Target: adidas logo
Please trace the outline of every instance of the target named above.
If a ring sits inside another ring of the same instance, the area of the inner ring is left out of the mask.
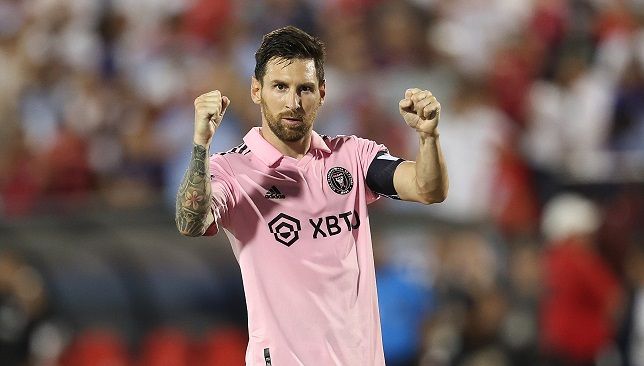
[[[281,193],[277,187],[275,186],[271,186],[271,187],[265,194],[265,198],[272,199],[285,199],[285,195]]]

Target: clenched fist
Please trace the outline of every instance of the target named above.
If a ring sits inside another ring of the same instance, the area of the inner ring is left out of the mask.
[[[440,117],[440,104],[430,91],[426,90],[421,90],[416,88],[406,90],[404,99],[399,102],[399,110],[407,125],[417,130],[422,137],[432,137],[438,135],[436,130]]]
[[[226,109],[231,102],[226,96],[222,96],[219,90],[215,90],[208,93],[202,94],[194,100],[195,112],[194,143],[208,147],[215,132],[222,120]]]

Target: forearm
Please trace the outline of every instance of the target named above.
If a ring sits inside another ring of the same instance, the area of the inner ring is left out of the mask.
[[[420,144],[415,166],[415,184],[418,195],[424,199],[428,203],[441,202],[446,198],[449,184],[446,166],[440,145],[438,133],[431,135],[420,134]]]
[[[412,88],[405,91],[405,97],[399,103],[399,110],[406,124],[418,132],[420,145],[418,154],[415,162],[407,162],[399,165],[394,175],[394,185],[400,198],[404,200],[419,202],[426,204],[441,202],[446,199],[448,188],[448,179],[446,166],[440,145],[437,127],[440,119],[440,104],[430,91]]]
[[[194,144],[191,158],[189,166],[179,187],[176,199],[176,206],[175,219],[178,230],[184,235],[189,236],[198,236],[203,235],[212,220],[210,204],[211,200],[211,190],[208,163],[208,149],[202,145]]]

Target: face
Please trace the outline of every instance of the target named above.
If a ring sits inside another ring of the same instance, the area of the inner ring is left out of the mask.
[[[263,78],[263,85],[254,78],[251,89],[251,97],[256,104],[260,104],[263,118],[263,126],[268,126],[271,132],[282,141],[293,142],[301,140],[309,134],[317,115],[318,109],[323,102],[325,93],[324,84],[320,85],[317,78],[313,59],[301,59],[287,60],[273,58],[266,64],[266,72]]]

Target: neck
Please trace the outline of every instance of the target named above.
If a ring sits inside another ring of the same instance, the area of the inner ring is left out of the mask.
[[[288,156],[300,160],[309,150],[311,142],[311,132],[307,133],[302,139],[295,141],[284,141],[280,139],[272,132],[268,126],[263,125],[260,130],[263,137],[281,153],[285,156]]]

